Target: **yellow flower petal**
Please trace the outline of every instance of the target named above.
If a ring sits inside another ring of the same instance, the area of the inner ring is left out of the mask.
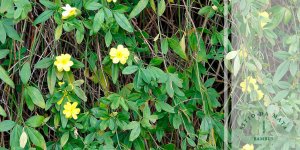
[[[65,10],[62,12],[62,19],[68,19],[69,18],[77,15],[77,8],[76,7],[72,7],[68,4],[67,3],[65,7],[63,7],[61,8]]]
[[[124,46],[122,45],[118,45],[116,50],[116,48],[111,48],[110,51],[109,56],[110,54],[110,59],[112,60],[114,64],[116,64],[120,62],[121,64],[125,64],[127,61],[130,54],[129,50],[127,49],[129,48],[124,48]]]
[[[56,62],[55,60],[54,65],[58,68],[56,69],[60,72],[65,71],[70,71],[70,67],[73,66],[74,63],[71,60],[71,55],[67,54],[61,54],[61,55],[56,57]]]
[[[71,107],[73,109],[75,109],[77,107],[78,103],[76,102],[74,102]]]
[[[76,108],[73,110],[74,114],[79,114],[80,113],[80,109],[78,108]]]
[[[117,48],[119,50],[123,50],[124,48],[124,46],[122,45],[118,45]]]
[[[264,94],[261,90],[258,90],[256,91],[257,93],[258,100],[261,100],[263,98]]]
[[[258,88],[257,82],[256,79],[252,78],[254,77],[248,76],[244,81],[240,83],[240,87],[242,88],[242,92],[246,93],[245,92],[249,93],[253,90],[257,90]]]
[[[113,63],[115,64],[119,63],[119,59],[115,57],[114,59],[113,57]]]
[[[120,63],[123,64],[125,64],[127,60],[127,59],[128,58],[124,57],[120,59]]]
[[[64,105],[64,109],[67,110],[71,109],[71,104],[72,103],[68,102]]]
[[[254,150],[254,145],[252,144],[246,144],[246,146],[245,144],[241,150]]]
[[[65,84],[65,82],[58,82],[58,85],[61,86]]]
[[[109,55],[112,57],[115,57],[117,53],[117,49],[115,48],[111,48],[110,51]]]
[[[78,118],[77,115],[78,114],[72,114],[73,119],[77,120],[76,119]]]
[[[78,118],[77,115],[78,114],[80,113],[80,109],[78,108],[76,108],[78,104],[79,103],[75,102],[72,104],[69,102],[67,102],[64,106],[63,115],[64,113],[66,118],[71,118],[76,119]]]

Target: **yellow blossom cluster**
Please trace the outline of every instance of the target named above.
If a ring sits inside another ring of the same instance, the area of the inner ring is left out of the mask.
[[[240,83],[240,87],[242,88],[242,92],[247,93],[251,93],[252,91],[256,92],[257,96],[257,100],[261,100],[262,99],[264,95],[262,91],[260,90],[259,89],[256,79],[255,80],[252,76],[248,76],[244,81]]]

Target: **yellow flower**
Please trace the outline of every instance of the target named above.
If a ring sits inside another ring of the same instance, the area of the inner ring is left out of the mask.
[[[261,90],[256,90],[256,92],[258,100],[261,100],[263,98],[264,94]]]
[[[214,5],[213,4],[212,9],[216,11],[217,9],[218,11],[218,7]]]
[[[109,3],[113,1],[115,3],[118,1],[116,0],[107,0],[108,4]]]
[[[240,83],[241,89],[242,87],[242,92],[246,93],[245,92],[249,93],[253,90],[257,90],[258,89],[258,85],[255,83],[257,82],[256,79],[255,79],[250,76],[248,76],[244,81]]]
[[[61,104],[64,99],[64,95],[57,103],[59,106]]]
[[[115,48],[111,48],[110,50],[110,54],[109,52],[110,57],[112,60],[114,64],[116,64],[120,62],[121,64],[125,64],[130,54],[127,48],[126,47],[125,49],[123,45],[119,45],[118,44],[117,49]]]
[[[65,71],[70,71],[70,67],[74,64],[73,63],[70,59],[71,59],[71,56],[68,54],[61,54],[61,55],[56,57],[56,61],[54,63],[55,66],[57,66],[58,71],[61,72],[64,70]]]
[[[260,25],[262,29],[270,20],[269,17],[269,13],[265,11],[258,13],[261,18]]]
[[[245,144],[241,150],[254,150],[254,145],[252,144],[246,144],[246,146]]]
[[[76,116],[80,113],[80,109],[78,108],[76,108],[78,104],[79,103],[75,102],[72,104],[69,102],[67,102],[64,106],[63,115],[64,113],[66,118],[71,118],[75,119],[79,118]]]
[[[58,82],[58,84],[60,87],[66,83],[64,82]]]
[[[67,96],[68,92],[66,91],[64,91],[64,95],[63,96],[57,103],[59,106],[63,101],[66,96]]]
[[[241,49],[239,52],[239,56],[243,58],[247,58],[248,54],[248,53],[247,49]]]
[[[67,19],[71,17],[75,16],[79,13],[77,13],[77,8],[76,7],[72,7],[68,4],[67,3],[65,7],[63,7],[61,8],[65,10],[62,12],[62,19]]]

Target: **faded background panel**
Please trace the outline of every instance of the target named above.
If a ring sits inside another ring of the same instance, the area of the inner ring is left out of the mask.
[[[300,149],[300,134],[299,117],[300,91],[299,80],[300,76],[299,67],[300,54],[299,43],[300,42],[299,25],[300,17],[299,0],[232,0],[230,6],[232,12],[228,22],[231,27],[232,50],[227,53],[225,59],[225,64],[231,76],[230,86],[231,90],[229,98],[231,105],[225,106],[229,109],[228,118],[230,120],[229,125],[232,129],[232,135],[229,141],[232,145],[232,149],[252,148],[257,149]]]

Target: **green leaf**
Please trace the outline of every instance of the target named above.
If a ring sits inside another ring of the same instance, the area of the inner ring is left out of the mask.
[[[56,82],[56,77],[55,66],[52,66],[52,67],[48,69],[47,78],[47,83],[50,94],[53,95]]]
[[[55,30],[55,40],[59,40],[62,34],[63,25],[58,25],[56,29]]]
[[[122,99],[123,99],[120,95],[116,94],[112,94],[108,96],[108,98],[111,102],[111,105],[110,105],[112,109],[117,109],[119,107],[121,100]]]
[[[129,16],[130,19],[133,18],[139,14],[147,5],[149,0],[140,0],[136,6],[134,7]]]
[[[89,0],[85,3],[84,4],[84,8],[88,10],[97,10],[103,6],[101,4],[97,2],[99,0]]]
[[[154,0],[150,0],[149,3],[150,1],[150,5],[154,12],[156,12],[156,6]]]
[[[46,149],[46,143],[43,136],[36,130],[32,128],[28,127],[29,128],[25,128],[25,130],[30,139],[31,142],[35,145],[43,149]]]
[[[27,105],[27,106],[29,109],[29,110],[33,111],[34,107],[34,103],[33,102],[29,96],[27,90],[28,92],[27,88],[25,88],[23,94],[23,96]]]
[[[124,16],[126,15],[116,12],[115,11],[114,16],[116,21],[119,25],[120,27],[129,32],[133,32],[133,30],[132,26],[129,22],[127,18]]]
[[[140,135],[141,129],[139,121],[138,123],[132,130],[129,137],[129,141],[133,141]]]
[[[199,11],[198,14],[202,15],[206,15],[210,13],[212,11],[213,11],[212,7],[210,6],[204,6],[206,7],[202,7]]]
[[[113,64],[112,67],[112,80],[114,84],[117,82],[119,74],[119,66],[117,64]]]
[[[50,9],[54,9],[59,8],[57,4],[54,3],[47,0],[39,0],[40,3],[46,7]]]
[[[19,35],[15,29],[10,25],[4,23],[3,25],[7,35],[8,36],[13,39],[18,41],[22,41]]]
[[[291,62],[289,68],[291,75],[294,76],[297,74],[298,70],[298,63],[296,62]]]
[[[98,32],[100,29],[104,21],[105,14],[103,10],[104,9],[100,9],[95,15],[93,25],[93,30],[94,32]]]
[[[63,109],[64,105],[60,105],[60,111],[61,109],[60,114],[60,118],[59,116],[62,126],[62,128],[66,128],[68,121],[68,120],[63,113],[64,107]]]
[[[162,16],[162,15],[165,11],[166,7],[165,0],[160,0],[159,4],[158,5],[158,13],[157,11],[158,15],[158,16]]]
[[[46,10],[41,14],[34,20],[33,24],[36,25],[40,23],[42,23],[49,19],[53,14],[55,12],[52,10]]]
[[[69,138],[69,132],[65,132],[62,136],[60,140],[61,146],[61,147],[65,147],[64,146],[67,142]]]
[[[26,120],[25,124],[28,126],[32,127],[36,128],[34,127],[39,127],[43,124],[44,118],[45,120],[44,116],[36,115],[37,116],[30,117],[30,118]]]
[[[95,133],[91,133],[87,135],[84,140],[84,143],[87,145],[94,141],[95,137]]]
[[[196,36],[195,32],[192,32],[188,37],[189,46],[190,46],[193,51],[196,51],[198,48],[197,36]]]
[[[4,69],[5,68],[2,68],[1,64],[0,67],[0,79],[2,80],[7,84],[13,88],[15,88],[14,82],[12,81],[7,73]]]
[[[175,129],[179,129],[179,127],[182,123],[180,116],[181,115],[176,114],[175,116],[174,114],[173,121],[173,126]]]
[[[8,116],[7,115],[5,111],[1,105],[0,106],[0,115],[4,117]]]
[[[15,10],[14,15],[14,19],[17,19],[21,16],[23,9],[19,7]]]
[[[4,58],[9,54],[10,50],[6,49],[1,49],[0,52],[0,59]],[[0,34],[1,36],[1,32]],[[1,29],[0,28],[0,30],[1,30]]]
[[[87,98],[84,91],[79,87],[74,87],[74,91],[77,96],[85,102],[87,101]]]
[[[215,78],[211,78],[207,80],[206,80],[204,84],[206,86],[204,87],[208,87],[212,86],[215,81]]]
[[[17,124],[16,124],[12,131],[10,133],[10,143],[9,143],[11,148],[15,147],[19,147],[20,145],[20,140],[19,142],[20,138],[20,135],[21,137],[23,127]]]
[[[71,61],[73,61],[74,64],[73,65],[71,68],[80,69],[78,68],[83,68],[85,65],[81,62],[76,59],[75,60],[72,56]]]
[[[163,54],[167,54],[168,50],[168,40],[167,39],[163,39],[161,45],[161,49]]]
[[[170,105],[162,101],[157,101],[157,103],[161,108],[163,110],[170,113],[175,113],[174,110],[174,108]]]
[[[23,66],[20,72],[19,73],[21,80],[23,84],[27,84],[29,79],[30,79],[31,73],[30,63],[28,62],[26,62]]]
[[[170,143],[171,144],[167,144],[163,146],[163,149],[166,150],[176,150],[176,146],[175,145]]]
[[[6,32],[2,23],[1,21],[0,24],[0,36],[1,34],[0,39],[0,41],[3,45],[5,43],[6,39]]]
[[[5,14],[3,13],[7,11],[12,8],[13,8],[13,1],[11,0],[6,0],[4,1],[5,0],[1,1],[0,5],[1,5],[0,9],[0,13],[3,14]]]
[[[37,88],[30,86],[28,86],[27,89],[28,94],[31,99],[35,105],[36,105],[42,108],[45,108],[45,102],[43,97],[41,93]]]
[[[45,57],[47,58],[44,58],[36,63],[34,67],[37,68],[42,69],[43,68],[47,68],[51,65],[53,64],[53,59],[51,58]]]
[[[288,24],[292,17],[292,11],[291,13],[290,9],[286,8],[285,10],[284,21],[283,19],[284,24]]]
[[[122,74],[126,74],[125,75],[131,74],[137,71],[138,70],[138,66],[132,65],[131,66],[127,66],[127,67],[123,69]]]
[[[171,49],[178,55],[182,58],[186,60],[187,60],[187,57],[184,51],[183,49],[182,51],[182,49],[177,38],[173,37],[174,38],[170,38],[168,39],[168,43]]]
[[[290,63],[288,62],[290,61],[285,61],[279,65],[275,73],[273,78],[273,82],[276,83],[281,80],[281,79],[287,72],[289,68]]]
[[[170,81],[169,79],[166,83],[166,90],[168,95],[172,98],[174,95],[174,89],[172,83],[171,79]]]
[[[8,131],[12,129],[16,124],[14,121],[8,120],[3,120],[5,121],[1,121],[0,124],[0,132]]]
[[[106,31],[105,37],[105,41],[106,47],[109,47],[112,41],[112,35],[110,31],[108,31],[107,33]]]
[[[149,64],[149,65],[156,66],[162,65],[161,64],[164,60],[162,58],[156,57],[154,58],[152,58]]]
[[[80,32],[82,31],[77,30],[76,33],[76,40],[79,45],[83,40],[84,38],[84,33]]]
[[[195,147],[196,145],[194,141],[190,138],[187,137],[187,142],[188,142],[190,146]]]

